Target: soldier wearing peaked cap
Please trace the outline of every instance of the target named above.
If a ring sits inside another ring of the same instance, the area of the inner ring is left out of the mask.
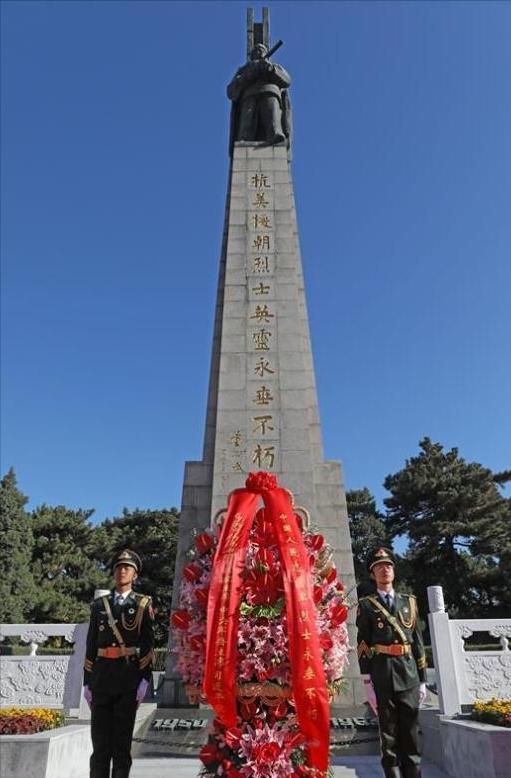
[[[418,717],[419,707],[426,695],[425,684],[426,662],[415,595],[397,593],[393,587],[395,572],[395,557],[390,549],[381,547],[372,551],[368,557],[367,566],[376,585],[377,593],[360,599],[357,618],[359,666],[368,690],[368,699],[375,694],[379,724],[383,768],[386,778],[420,778],[420,756],[418,744]]]
[[[136,712],[145,695],[151,675],[153,655],[153,613],[150,598],[133,591],[132,587],[142,569],[140,557],[133,550],[125,549],[116,555],[111,563],[115,586],[109,595],[95,599],[92,608],[88,632],[84,673],[84,695],[91,708],[91,732],[93,751],[90,761],[90,778],[110,778],[110,764],[112,764],[112,778],[128,778],[132,761],[130,751]]]

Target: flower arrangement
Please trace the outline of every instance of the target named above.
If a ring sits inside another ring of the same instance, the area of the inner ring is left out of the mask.
[[[14,708],[8,708],[0,711],[0,735],[8,735],[31,734],[56,728],[64,725],[65,719],[63,712],[58,710],[35,708],[30,709]]]
[[[511,700],[501,700],[493,698],[486,702],[477,702],[473,704],[471,714],[472,719],[499,726],[511,728]]]
[[[314,770],[308,766],[306,743],[299,726],[293,694],[282,562],[273,526],[261,509],[256,515],[250,531],[241,579],[241,595],[237,638],[238,660],[236,671],[237,726],[227,728],[219,718],[214,720],[212,734],[199,755],[204,764],[203,776],[233,778],[313,778]],[[184,567],[178,609],[171,617],[177,658],[176,667],[183,676],[190,699],[198,701],[204,679],[206,646],[206,614],[214,557],[221,529],[216,527],[195,537],[195,546],[189,553],[190,562]],[[348,612],[343,585],[338,581],[331,550],[321,535],[304,526],[300,516],[295,514],[308,557],[321,656],[329,693],[333,699],[340,691],[343,673],[348,664],[349,645],[346,624]],[[269,490],[274,487],[271,474],[260,474],[267,477]],[[256,474],[247,480],[247,490],[251,489]]]

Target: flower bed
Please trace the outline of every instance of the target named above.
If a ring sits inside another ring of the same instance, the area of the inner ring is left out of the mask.
[[[493,698],[486,702],[476,702],[472,707],[471,718],[477,721],[504,727],[511,728],[511,700],[500,700]]]
[[[36,708],[32,709],[8,708],[0,711],[0,735],[14,735],[31,734],[41,732],[63,726],[65,722],[64,712],[56,710]]]

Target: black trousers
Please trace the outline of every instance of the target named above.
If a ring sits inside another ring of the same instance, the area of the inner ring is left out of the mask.
[[[112,778],[128,778],[132,762],[131,753],[131,744],[137,707],[136,702],[136,688],[129,691],[114,695],[94,690],[92,694],[91,719],[91,735],[93,747],[93,752],[90,761],[90,778],[110,778],[110,763],[112,763]]]
[[[401,767],[404,778],[414,778],[419,775],[420,756],[418,738],[418,717],[419,709],[418,696],[419,690],[417,685],[411,689],[400,692],[389,690],[375,690],[377,702],[382,758],[381,763],[386,775],[396,775],[392,768]]]

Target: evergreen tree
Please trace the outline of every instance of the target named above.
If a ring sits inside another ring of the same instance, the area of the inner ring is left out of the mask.
[[[363,596],[374,591],[374,583],[370,577],[366,567],[366,562],[369,551],[377,545],[389,545],[386,528],[381,515],[377,509],[375,499],[368,489],[364,488],[360,490],[349,490],[346,494],[349,523],[355,572],[357,583],[357,589],[359,596]]]
[[[511,606],[511,591],[508,565],[511,554],[511,501],[503,497],[498,489],[511,479],[511,471],[495,473],[479,464],[466,462],[455,448],[445,452],[442,445],[425,438],[419,442],[420,454],[408,460],[403,469],[385,479],[384,486],[392,495],[384,501],[388,509],[386,524],[390,536],[407,535],[410,544],[405,558],[414,577],[414,587],[423,614],[427,612],[427,585],[442,585],[449,610],[454,615],[466,616],[504,615]]]
[[[108,587],[109,577],[97,560],[94,529],[89,521],[93,510],[73,510],[63,506],[51,507],[43,504],[33,512],[33,525],[36,538],[33,552],[32,569],[37,588],[36,594],[31,611],[31,619],[36,622],[61,622],[70,623],[87,621],[90,614],[90,605],[93,599],[94,589]]]
[[[177,543],[179,512],[174,508],[155,510],[124,510],[123,515],[112,520],[107,519],[96,529],[96,542],[101,551],[101,559],[105,566],[109,567],[112,557],[124,548],[131,548],[141,557],[143,568],[136,585],[137,590],[152,597],[156,617],[155,622],[155,636],[157,645],[163,646],[167,644],[168,624],[172,595],[174,569]]]
[[[24,508],[29,499],[18,490],[14,469],[12,467],[0,482],[0,571],[0,623],[24,623],[34,595],[34,587],[30,564],[33,539],[31,520]]]

